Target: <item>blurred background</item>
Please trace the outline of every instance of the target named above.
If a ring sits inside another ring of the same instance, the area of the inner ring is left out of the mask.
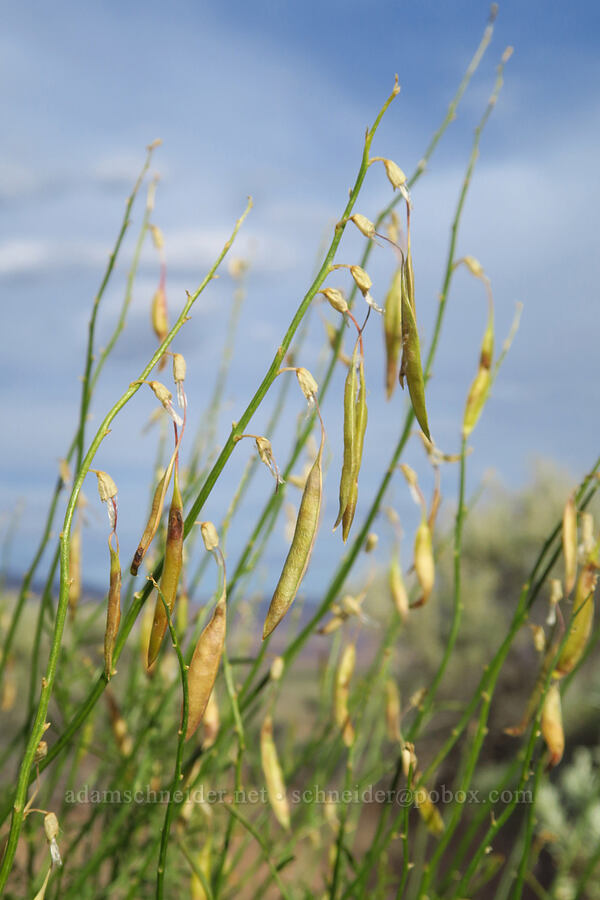
[[[164,231],[170,316],[173,322],[188,290],[195,290],[251,194],[255,204],[232,254],[249,262],[236,350],[214,439],[220,447],[263,376],[288,323],[312,279],[319,251],[341,213],[360,161],[364,131],[389,93],[397,71],[402,89],[379,131],[372,150],[412,173],[440,122],[486,26],[487,2],[357,3],[171,2],[80,4],[58,0],[5,6],[0,44],[3,137],[0,147],[0,284],[4,335],[0,384],[4,423],[0,448],[2,534],[12,575],[27,567],[35,550],[58,468],[76,425],[90,308],[149,141],[162,138],[150,171],[161,173],[153,221]],[[451,124],[414,191],[413,238],[418,316],[423,344],[429,346],[453,218],[474,132],[494,83],[496,65],[507,44],[515,46],[501,95],[484,135],[458,238],[458,253],[477,257],[493,282],[499,346],[509,329],[517,301],[524,304],[521,327],[472,440],[468,493],[494,498],[492,482],[516,490],[529,484],[541,457],[556,463],[569,487],[591,466],[598,446],[596,305],[600,211],[597,165],[600,118],[597,45],[600,11],[582,0],[564,4],[501,2],[493,41]],[[466,391],[475,373],[486,312],[483,288],[462,270],[455,277],[428,401],[432,436],[445,452],[457,452]],[[95,461],[119,484],[121,545],[133,551],[143,524],[155,459],[156,433],[141,433],[156,403],[149,391],[140,391],[117,420]],[[201,429],[220,359],[235,286],[225,268],[199,301],[175,346],[188,359],[189,435]],[[99,382],[87,438],[156,347],[148,310],[159,279],[159,258],[147,240],[125,332]],[[387,404],[383,392],[382,323],[372,316],[365,335],[370,409],[357,518],[365,511],[396,443],[407,402],[399,390]],[[340,369],[322,408],[328,433],[325,518],[304,588],[318,600],[340,554],[341,536],[329,533],[337,507],[344,372]],[[107,340],[118,317],[145,198],[142,190],[126,243],[99,313],[98,346]],[[91,481],[83,582],[101,592],[107,583],[106,524]],[[242,442],[202,515],[220,521],[254,445]],[[294,384],[271,440],[277,461],[284,464],[304,402]],[[325,358],[322,316],[336,323],[331,309],[314,311],[298,361],[317,373]],[[381,167],[372,167],[356,210],[372,218],[392,197]],[[395,262],[390,247],[375,248],[369,265],[375,301],[383,303]],[[389,496],[405,531],[404,557],[409,560],[416,510],[400,478]],[[256,582],[268,592],[288,547],[282,527],[274,535]],[[264,502],[274,483],[261,468],[247,497],[250,510]],[[337,261],[357,263],[362,246],[356,235],[345,236]],[[247,536],[243,516],[231,533],[229,550],[234,556]],[[405,458],[427,473],[422,447],[414,439]],[[452,502],[458,476],[450,467],[443,480],[443,495]],[[254,419],[251,430],[260,434],[272,409],[272,399]],[[340,272],[327,283],[348,289],[348,275]],[[391,531],[382,521],[380,549],[384,552]]]

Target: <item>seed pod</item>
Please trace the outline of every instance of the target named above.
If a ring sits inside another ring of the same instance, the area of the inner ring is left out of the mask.
[[[172,403],[172,393],[160,382],[155,380],[146,382],[150,387],[157,398],[169,416],[176,425],[181,427],[183,423],[181,417],[176,413]]]
[[[157,250],[160,251],[164,248],[164,238],[161,229],[157,226],[153,224],[150,224],[149,227],[154,245]]]
[[[310,560],[318,527],[322,495],[322,461],[325,433],[321,423],[321,440],[316,459],[311,469],[305,484],[292,541],[280,578],[275,590],[265,622],[263,632],[263,640],[268,637],[283,618],[293,602]]]
[[[559,763],[563,755],[565,743],[562,716],[560,692],[557,683],[552,683],[549,687],[545,697],[541,719],[541,730],[550,754],[548,768],[553,768]]]
[[[155,490],[151,507],[149,518],[145,529],[132,561],[130,569],[132,575],[136,575],[146,552],[152,541],[158,529],[164,505],[164,501],[169,484],[175,460],[175,455],[173,455],[166,469]]]
[[[285,666],[284,660],[281,656],[277,656],[273,661],[270,668],[270,679],[275,682],[280,680],[284,670]]]
[[[201,533],[205,548],[208,552],[212,552],[219,547],[219,538],[215,527],[213,523],[209,521],[201,522]]]
[[[224,593],[216,606],[212,617],[200,635],[194,651],[188,672],[188,697],[189,701],[188,720],[185,740],[189,739],[196,730],[203,718],[216,678],[224,646],[226,631],[226,601]]]
[[[404,188],[403,195],[405,195],[406,187],[405,187],[407,179],[405,174],[399,166],[394,162],[392,160],[380,157],[375,157],[370,160],[370,164],[377,161],[383,162],[388,179],[394,190],[398,189],[403,190]]]
[[[593,515],[588,512],[583,512],[581,515],[581,539],[580,552],[584,557],[589,555],[593,550],[595,543],[593,534],[594,530],[594,524]]]
[[[33,760],[34,764],[39,764],[42,760],[46,758],[48,751],[48,743],[44,740],[40,740],[36,749]]]
[[[478,371],[471,385],[466,403],[462,432],[465,439],[470,435],[480,416],[488,397],[491,384],[491,369],[494,345],[494,311],[490,294],[487,326],[482,341]]]
[[[354,670],[356,658],[355,644],[348,644],[344,650],[336,674],[334,690],[334,713],[336,723],[341,730],[343,740],[346,746],[350,747],[354,741],[354,730],[349,717],[348,705],[350,681]]]
[[[262,724],[260,738],[261,762],[266,784],[268,797],[277,820],[285,830],[290,830],[290,813],[283,776],[273,736],[272,718],[269,713]]]
[[[376,232],[374,224],[366,217],[360,214],[354,214],[348,219],[353,222],[360,232],[366,237],[372,239],[376,236]]]
[[[103,471],[90,469],[97,477],[97,484],[99,497],[102,502],[107,502],[117,496],[118,490],[114,481],[110,475]]]
[[[414,560],[415,571],[422,593],[420,598],[412,604],[411,608],[423,606],[428,600],[433,588],[435,580],[435,567],[433,554],[431,534],[427,521],[424,516],[415,535]]]
[[[338,515],[333,527],[334,531],[341,521],[349,501],[352,485],[353,477],[354,447],[356,439],[356,401],[357,379],[356,361],[358,348],[355,347],[352,362],[345,380],[344,397],[344,417],[343,432],[344,446],[343,461],[339,493],[339,508]]]
[[[404,376],[406,378],[412,406],[418,423],[427,438],[431,440],[426,410],[424,378],[421,364],[420,343],[414,308],[414,293],[411,287],[412,279],[412,263],[408,253],[402,266],[401,297],[402,359],[399,377],[400,385],[404,387]]]
[[[112,675],[112,658],[121,616],[120,596],[121,592],[121,570],[119,556],[119,544],[115,534],[116,544],[116,549],[113,549],[111,541],[112,532],[108,540],[110,556],[110,579],[107,609],[107,619],[104,644],[105,676],[108,682]]]
[[[443,820],[439,811],[432,801],[429,792],[422,786],[415,791],[415,803],[428,831],[435,836],[439,836],[444,832],[445,828]]]
[[[367,536],[364,549],[366,553],[371,553],[377,546],[379,539],[377,534],[370,532]]]
[[[570,495],[567,501],[564,509],[562,525],[562,540],[565,570],[565,595],[568,596],[575,585],[577,565],[577,513],[574,495]]]
[[[396,555],[394,555],[391,560],[389,572],[389,582],[390,590],[394,604],[402,622],[406,622],[409,611],[409,606],[408,597],[401,570],[400,563]]]
[[[361,356],[359,364],[359,386],[355,412],[353,420],[354,424],[354,434],[351,443],[351,467],[350,492],[342,516],[342,530],[343,542],[347,540],[355,513],[358,495],[358,478],[361,466],[368,413],[366,399],[366,387],[364,373],[364,361]]]
[[[161,595],[157,594],[154,618],[148,649],[147,667],[150,668],[157,656],[168,625],[167,618],[163,603],[163,596],[171,614],[174,608],[183,558],[183,509],[182,500],[179,488],[177,470],[175,470],[173,496],[169,512],[167,536],[163,569],[160,584]]]
[[[52,868],[62,866],[62,861],[56,839],[59,832],[59,827],[57,817],[53,812],[49,812],[44,817],[44,829],[47,840],[48,840],[52,864]]]
[[[482,278],[486,276],[485,275],[483,268],[479,261],[475,258],[471,256],[466,256],[461,260],[468,269],[472,275],[478,278]]]
[[[402,739],[400,728],[400,698],[397,686],[393,679],[386,680],[386,705],[385,710],[388,739],[393,742],[400,742]]]
[[[168,334],[169,329],[166,296],[164,281],[161,277],[161,282],[152,299],[151,312],[151,318],[152,326],[159,343],[162,343]],[[166,364],[166,356],[163,355],[159,363],[159,371],[163,369]]]
[[[353,280],[364,297],[369,291],[372,286],[372,280],[366,271],[361,267],[357,265],[352,265],[349,267]]]
[[[314,403],[318,392],[318,385],[310,372],[306,369],[302,367],[297,367],[295,370],[299,385],[303,393],[309,404]]]
[[[271,442],[265,436],[256,436],[255,441],[260,460],[264,463],[276,480],[276,491],[281,483],[285,483],[281,475],[273,454]]]
[[[546,624],[550,626],[554,625],[556,621],[556,609],[558,605],[563,598],[563,593],[562,582],[556,578],[550,579],[550,589],[549,608],[548,615],[546,619]]]
[[[401,298],[402,268],[398,267],[393,277],[385,302],[383,319],[386,354],[386,396],[388,401],[392,395],[396,385],[398,376],[400,351],[402,346],[402,303]]]
[[[597,550],[595,550],[582,570],[578,579],[573,602],[573,616],[570,630],[556,665],[555,676],[561,677],[572,671],[579,661],[584,651],[592,629],[594,610],[594,593],[598,577],[598,567]]]
[[[173,378],[176,385],[178,405],[182,408],[185,408],[185,395],[183,385],[186,375],[186,364],[185,359],[182,354],[174,353],[173,356]]]
[[[407,742],[403,745],[401,757],[402,757],[402,767],[405,778],[409,779],[412,769],[412,777],[414,778],[417,768],[417,758],[415,752],[414,744]]]
[[[318,292],[323,294],[333,308],[344,315],[348,310],[348,305],[341,291],[334,288],[326,288]]]

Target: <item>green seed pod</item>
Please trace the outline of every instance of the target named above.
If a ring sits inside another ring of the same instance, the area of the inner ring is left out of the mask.
[[[190,738],[196,730],[203,718],[216,678],[224,646],[226,631],[226,602],[224,594],[217,604],[212,617],[201,634],[194,651],[188,672],[188,720],[185,740]]]
[[[414,290],[412,286],[412,263],[408,254],[402,267],[403,273],[401,294],[402,338],[402,360],[399,377],[400,384],[404,387],[404,377],[406,377],[409,392],[413,409],[418,423],[426,437],[431,440],[426,410],[424,378],[421,364],[420,343],[414,308]]]
[[[282,770],[278,758],[276,746],[273,737],[272,715],[268,714],[262,725],[260,739],[261,763],[266,782],[267,792],[273,811],[280,825],[286,830],[290,830],[290,812]]]
[[[490,295],[489,304],[488,320],[481,346],[479,368],[470,388],[467,399],[463,421],[463,437],[467,438],[477,423],[488,397],[491,384],[491,369],[494,347],[494,315],[493,304]]]
[[[322,459],[325,433],[321,423],[321,441],[316,459],[307,478],[301,501],[292,542],[268,611],[263,630],[263,640],[268,637],[283,618],[293,602],[309,562],[317,533],[322,495]]]
[[[110,680],[112,673],[112,657],[121,617],[121,606],[120,602],[121,588],[121,570],[119,556],[119,547],[118,540],[115,535],[117,549],[113,549],[111,541],[112,533],[109,537],[110,567],[110,579],[107,610],[107,619],[104,643],[105,677]]]
[[[170,461],[164,474],[157,485],[153,498],[149,519],[131,564],[130,570],[132,575],[136,576],[143,559],[155,535],[159,525],[164,505],[164,501],[169,484],[175,459],[174,455]]]
[[[396,683],[393,679],[388,679],[385,686],[386,700],[385,712],[386,718],[386,724],[388,739],[393,742],[402,742],[402,737],[400,727],[401,710],[400,697]]]
[[[409,609],[408,597],[401,570],[400,563],[395,553],[391,560],[389,574],[389,583],[391,595],[398,614],[403,622],[407,620]]]
[[[573,619],[570,630],[556,665],[555,676],[562,677],[573,670],[581,658],[590,635],[592,629],[594,613],[594,593],[598,577],[597,550],[595,550],[582,570],[578,578],[573,605]]]
[[[386,353],[386,396],[389,401],[395,388],[399,369],[399,360],[402,343],[402,302],[401,298],[402,268],[398,267],[393,277],[392,282],[385,301],[383,321]]]
[[[183,558],[183,507],[176,470],[175,474],[173,494],[168,520],[168,527],[163,570],[160,583],[160,590],[171,614],[174,608]],[[157,657],[168,624],[162,597],[158,593],[156,603],[154,617],[148,648],[147,665],[149,669]]]
[[[359,367],[359,391],[356,403],[355,421],[355,435],[352,444],[352,477],[350,495],[342,517],[342,530],[343,542],[347,540],[355,513],[358,495],[358,478],[362,460],[364,441],[367,423],[366,385],[364,375],[364,361],[361,356]]]
[[[341,521],[349,500],[353,481],[354,448],[356,437],[356,404],[357,376],[356,363],[358,348],[355,347],[352,361],[345,381],[344,396],[344,423],[343,427],[344,449],[339,495],[339,508],[338,515],[333,527],[335,531]]]
[[[444,832],[445,828],[443,820],[439,811],[431,799],[429,792],[422,786],[415,791],[415,803],[426,827],[429,832],[435,836],[439,836]]]

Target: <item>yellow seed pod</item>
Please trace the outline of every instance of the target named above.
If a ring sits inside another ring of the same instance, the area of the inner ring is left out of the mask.
[[[549,751],[550,756],[548,768],[553,768],[559,763],[563,755],[565,742],[562,717],[560,692],[557,683],[551,683],[545,696],[541,719],[541,731]]]
[[[386,698],[385,714],[388,739],[393,742],[400,742],[402,739],[400,728],[400,714],[401,710],[400,703],[400,698],[396,682],[392,679],[388,679],[385,686]]]
[[[399,166],[394,162],[392,160],[380,157],[376,157],[370,160],[370,163],[377,161],[383,162],[388,179],[394,190],[403,188],[406,184],[407,179],[405,174]]]
[[[136,576],[143,559],[158,529],[163,510],[166,493],[168,489],[177,453],[175,452],[172,456],[166,469],[162,477],[158,483],[153,496],[150,513],[146,527],[132,561],[130,569],[132,575]]]
[[[47,840],[51,841],[57,837],[59,832],[59,825],[55,813],[49,811],[44,818],[44,829]]]
[[[400,563],[396,555],[394,555],[391,560],[388,577],[390,590],[395,607],[402,621],[405,622],[408,616],[409,610],[409,605],[408,596],[402,575]]]
[[[357,265],[350,265],[350,272],[358,288],[363,295],[367,294],[372,286],[372,280],[364,269]]]
[[[315,402],[314,401],[318,392],[318,385],[311,373],[305,368],[299,367],[295,369],[298,382],[303,394],[309,403]]]
[[[341,291],[334,288],[326,288],[318,292],[323,294],[333,308],[344,315],[348,310],[348,305]]]
[[[593,515],[588,512],[583,512],[580,517],[581,531],[581,540],[580,551],[585,558],[592,553],[595,543],[594,536],[594,524]]]
[[[160,228],[154,224],[150,224],[149,227],[154,245],[157,250],[160,251],[164,248],[164,239],[163,234]]]
[[[439,836],[444,832],[445,828],[443,820],[439,811],[432,801],[428,791],[422,786],[415,791],[415,803],[428,831],[435,836]]]
[[[491,375],[489,369],[480,367],[470,388],[465,409],[462,432],[465,439],[471,434],[480,416],[488,396],[491,384]]]
[[[186,376],[186,361],[182,354],[178,353],[173,353],[173,378],[176,383],[180,383],[184,381]]]
[[[174,484],[172,500],[169,512],[164,562],[160,583],[160,593],[157,593],[153,624],[148,647],[147,667],[150,668],[158,655],[168,624],[163,598],[172,614],[175,604],[179,580],[183,562],[183,505],[178,481],[177,470],[175,470]]]
[[[164,287],[161,283],[153,296],[151,308],[151,318],[152,326],[158,341],[162,343],[168,333],[169,329],[166,296]]]
[[[571,495],[566,502],[563,515],[562,528],[562,540],[565,569],[565,595],[568,596],[575,585],[577,565],[577,512],[574,495]]]
[[[415,751],[414,744],[407,742],[403,745],[402,752],[402,767],[404,776],[408,779],[412,769],[412,777],[414,778],[417,768],[417,759]]]
[[[556,608],[563,598],[563,591],[561,579],[554,578],[550,580],[550,588],[549,609],[546,624],[552,626],[556,623]]]
[[[375,225],[366,217],[360,214],[353,214],[349,220],[353,222],[360,232],[367,238],[373,239],[376,235]]]
[[[226,603],[223,595],[216,606],[213,615],[200,636],[193,654],[188,673],[188,695],[189,703],[187,728],[185,739],[188,740],[193,734],[202,720],[215,682],[225,642],[226,628]]]
[[[110,577],[107,608],[107,618],[104,643],[105,678],[109,681],[113,672],[112,663],[113,653],[121,617],[121,570],[119,556],[119,544],[115,534],[116,550],[111,545],[112,532],[108,539],[110,558]]]
[[[277,656],[273,661],[270,668],[270,679],[275,682],[279,681],[283,673],[285,665],[284,659],[280,656]]]
[[[215,527],[213,523],[209,521],[201,522],[201,535],[204,543],[205,549],[209,552],[216,550],[219,546],[219,538]]]
[[[364,548],[366,553],[370,553],[374,551],[377,546],[379,539],[378,535],[374,532],[370,532],[367,536],[365,542],[365,546]]]
[[[428,600],[434,586],[435,578],[435,567],[432,544],[431,532],[427,520],[423,518],[416,532],[414,551],[414,566],[421,590],[421,597],[411,605],[417,607],[424,605]]]
[[[386,398],[390,399],[395,389],[398,378],[400,353],[402,346],[402,280],[403,276],[402,267],[398,267],[394,275],[385,300],[383,322],[386,353]]]
[[[349,717],[348,704],[350,685],[350,681],[354,671],[356,659],[356,649],[354,644],[348,644],[344,649],[336,674],[334,690],[334,710],[335,720],[342,733],[343,742],[349,747],[354,743],[354,729]]]
[[[41,740],[38,744],[34,756],[33,764],[37,764],[47,757],[48,749],[48,745],[45,740]]]
[[[481,278],[485,277],[485,274],[483,268],[477,259],[471,256],[465,256],[461,260],[468,269],[469,271],[474,277]]]
[[[279,761],[273,735],[272,717],[269,713],[262,724],[260,737],[261,763],[266,782],[267,792],[271,806],[279,824],[286,830],[290,830],[290,812],[282,770]]]
[[[89,469],[97,475],[97,484],[99,497],[102,502],[107,502],[117,496],[118,490],[114,481],[108,473],[99,470]]]
[[[150,387],[161,404],[165,407],[171,403],[172,399],[172,393],[167,389],[165,385],[158,381],[155,380],[147,382]]]

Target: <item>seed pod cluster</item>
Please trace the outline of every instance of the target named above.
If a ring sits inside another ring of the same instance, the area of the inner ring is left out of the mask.
[[[325,433],[321,421],[321,441],[316,458],[305,483],[292,542],[268,611],[263,630],[263,640],[268,637],[283,618],[293,602],[310,561],[318,527],[322,496],[322,461]]]
[[[343,461],[339,494],[339,510],[334,526],[334,531],[342,521],[343,542],[347,540],[355,513],[358,495],[358,479],[362,460],[363,448],[368,416],[366,397],[366,388],[364,370],[364,360],[361,353],[357,372],[358,341],[354,351],[352,362],[345,381],[344,398],[344,425],[343,429],[344,445]]]

